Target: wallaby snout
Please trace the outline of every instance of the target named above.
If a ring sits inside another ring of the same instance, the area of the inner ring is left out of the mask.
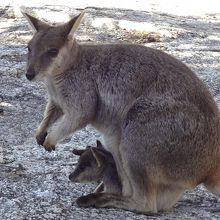
[[[35,78],[36,74],[36,73],[33,67],[29,67],[27,70],[26,77],[29,81],[33,80]]]
[[[69,176],[69,180],[72,182],[76,182],[76,183],[80,181],[77,179],[78,174],[77,176],[75,173],[75,172],[71,173]]]

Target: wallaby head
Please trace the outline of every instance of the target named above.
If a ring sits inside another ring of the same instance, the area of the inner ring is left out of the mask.
[[[52,26],[24,12],[22,13],[26,17],[34,31],[34,35],[28,44],[28,54],[27,71],[26,76],[28,80],[41,79],[48,77],[52,74],[57,74],[61,73],[66,70],[70,64],[68,57],[72,54],[71,59],[74,60],[74,53],[77,53],[77,47],[73,36],[79,25],[83,17],[84,12],[73,18],[68,22],[61,25],[56,26]]]
[[[74,149],[73,152],[75,155],[80,156],[78,162],[78,163],[74,171],[70,174],[69,179],[74,182],[96,182],[101,180],[103,176],[103,174],[105,170],[108,165],[108,161],[112,159],[113,161],[112,155],[104,149],[101,143],[102,142],[97,141],[97,147],[92,147],[88,146],[87,148],[82,150]]]

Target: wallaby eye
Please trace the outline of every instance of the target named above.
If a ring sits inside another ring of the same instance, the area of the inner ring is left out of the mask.
[[[54,48],[50,48],[47,52],[49,56],[54,57],[56,57],[58,53],[58,49]]]

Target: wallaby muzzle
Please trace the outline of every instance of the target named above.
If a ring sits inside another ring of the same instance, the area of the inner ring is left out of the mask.
[[[26,78],[30,81],[35,77],[36,73],[33,67],[30,67],[27,69]]]
[[[69,180],[73,182],[78,182],[77,177],[76,179],[76,174],[74,172],[69,175]]]

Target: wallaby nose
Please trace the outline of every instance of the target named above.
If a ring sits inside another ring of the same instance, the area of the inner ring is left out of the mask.
[[[69,180],[71,180],[71,182],[73,178],[73,174],[72,172],[69,176]]]
[[[33,67],[29,67],[26,74],[26,78],[31,81],[35,76],[35,74],[36,76],[35,71]]]
[[[75,178],[74,172],[73,174],[72,172],[69,176],[69,180],[73,182],[78,182]]]

